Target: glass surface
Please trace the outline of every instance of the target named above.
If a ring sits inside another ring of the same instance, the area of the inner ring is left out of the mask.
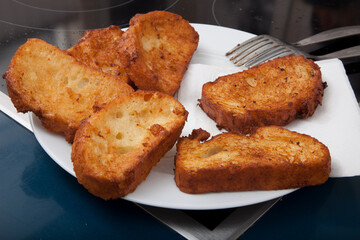
[[[183,239],[182,237],[162,223],[158,221],[134,204],[125,200],[105,201],[93,196],[77,183],[76,179],[58,167],[37,142],[33,134],[0,112],[0,161],[0,239],[122,239],[146,239],[150,236],[157,236],[156,239]]]
[[[33,1],[17,0],[0,0],[0,74],[4,73],[16,49],[30,37],[39,37],[64,49],[76,43],[84,30],[94,28],[105,27],[111,24],[126,27],[130,18],[136,13],[145,12],[152,10],[168,10],[179,14],[192,23],[204,23],[230,27],[256,34],[270,34],[289,42],[293,42],[325,30],[336,27],[355,25],[360,23],[359,0],[332,1],[306,0],[279,1],[271,0],[238,1],[222,0],[167,0],[143,1],[109,0],[105,1],[73,0],[54,1],[40,0]],[[114,238],[133,239],[146,239],[154,235],[158,239],[183,239],[182,237],[131,203],[121,200],[108,203],[104,203],[88,194],[82,187],[76,184],[76,180],[57,166],[42,149],[32,134],[4,115],[0,113],[0,212],[0,239],[34,239],[67,238],[110,239]],[[285,197],[279,202],[244,234],[240,239],[262,239],[266,238],[289,239],[360,239],[359,201],[360,181],[359,176],[351,178],[331,179],[322,186],[301,189],[290,195]],[[360,64],[356,62],[345,63],[346,70],[358,100],[360,93]],[[203,214],[199,212],[191,212],[192,216],[212,229],[227,214],[225,210],[218,214]],[[346,45],[360,44],[358,36],[322,50],[326,51]],[[6,92],[6,83],[0,79],[0,91]]]

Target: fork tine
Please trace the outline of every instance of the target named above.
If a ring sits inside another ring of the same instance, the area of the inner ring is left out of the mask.
[[[245,65],[247,67],[251,66],[255,66],[265,62],[269,60],[271,60],[281,56],[285,56],[291,54],[291,51],[287,49],[281,49],[281,50],[274,52],[262,55],[264,56],[260,58],[256,58],[250,61],[247,61]]]
[[[238,52],[238,53],[230,58],[230,62],[231,61],[235,59],[241,55],[247,52],[252,48],[255,46],[262,45],[263,45],[267,42],[268,44],[269,40],[267,39],[259,39],[259,41],[256,41],[250,42],[245,45],[242,44],[237,47],[237,49],[232,53]]]
[[[261,35],[251,38],[244,42],[240,44],[238,44],[232,49],[226,53],[226,56],[229,56],[230,55],[240,48],[247,45],[252,43],[256,41],[256,42],[259,41],[265,37],[262,35]]]
[[[274,59],[278,57],[286,56],[292,53],[291,50],[290,50],[286,48],[282,47],[276,50],[265,53],[262,53],[260,57],[260,54],[259,57],[246,62],[245,66],[248,67],[250,67],[258,65],[267,61],[270,60]]]
[[[285,46],[278,45],[271,48],[265,49],[255,57],[260,60],[266,58],[273,55],[273,54],[277,54],[279,52],[285,50],[283,49],[287,49],[283,47]],[[252,60],[254,59],[248,59],[249,61],[251,60],[256,61],[256,59]]]
[[[267,48],[265,49],[271,48],[271,46],[267,46],[267,45],[271,45],[272,43],[268,41],[264,41],[259,44],[257,44],[243,52],[233,57],[233,63],[236,64],[240,61],[246,57],[252,58],[255,53],[255,56],[257,52],[256,51],[263,48]],[[239,57],[240,56],[242,57]]]
[[[238,60],[233,62],[235,64],[238,66],[244,65],[244,63],[255,58],[256,58],[264,52],[266,52],[270,51],[275,48],[279,47],[279,45],[276,45],[272,42],[268,42],[268,43],[258,47],[254,49],[250,49],[253,50],[250,52],[245,56]],[[243,60],[246,57],[249,57],[245,59],[246,60]],[[244,61],[241,62],[239,61],[242,60]],[[256,51],[259,50],[261,51]]]
[[[232,63],[238,66],[246,66],[244,67],[254,66],[267,61],[268,60],[273,59],[277,57],[284,56],[292,54],[297,55],[305,55],[305,53],[300,51],[292,46],[285,43],[280,40],[268,35],[260,35],[250,39],[240,44],[238,44],[232,49],[226,53],[226,56],[233,55],[228,58]]]

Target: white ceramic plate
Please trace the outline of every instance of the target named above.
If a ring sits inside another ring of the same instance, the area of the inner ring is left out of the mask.
[[[237,207],[249,205],[277,198],[294,191],[295,189],[274,191],[258,191],[202,194],[187,194],[180,191],[177,187],[174,180],[174,161],[175,149],[170,150],[153,169],[144,182],[139,185],[136,191],[126,196],[124,199],[142,204],[160,207],[178,209],[205,210]],[[191,64],[201,63],[202,64],[230,67],[233,66],[225,56],[227,51],[238,43],[247,40],[255,35],[237,30],[217,26],[198,24],[192,24],[199,34],[200,38],[198,48],[192,59]],[[71,160],[71,145],[67,143],[62,135],[54,134],[48,131],[43,128],[39,119],[34,114],[30,114],[30,119],[34,133],[38,141],[43,148],[56,163],[69,173],[75,177]]]

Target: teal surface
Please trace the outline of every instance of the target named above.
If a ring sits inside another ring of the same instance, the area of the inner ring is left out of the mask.
[[[93,196],[77,183],[76,179],[67,173],[52,160],[37,142],[33,134],[0,112],[0,239],[171,239],[184,239],[180,235],[160,222],[133,203],[124,200],[106,201]],[[240,239],[360,239],[360,177],[350,177],[348,178],[331,178],[324,185],[313,187],[304,188],[284,197],[247,231]],[[203,216],[210,216],[205,211]]]
[[[82,186],[78,184],[76,178],[67,173],[52,160],[37,142],[33,134],[0,112],[0,228],[0,240],[15,239],[183,239],[180,235],[160,222],[133,203],[124,200],[104,201],[88,193]]]
[[[281,239],[301,240],[306,239],[355,239],[360,239],[360,177],[341,178],[330,178],[324,185],[313,187],[304,188],[284,197],[260,219],[243,235],[241,239]]]

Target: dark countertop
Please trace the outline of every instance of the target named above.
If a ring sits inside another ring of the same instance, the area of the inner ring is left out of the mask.
[[[288,42],[294,42],[319,32],[341,26],[360,25],[360,1],[343,0],[339,1],[302,1],[256,0],[252,1],[208,0],[192,1],[188,0],[148,1],[127,0],[120,1],[110,0],[106,1],[74,0],[51,1],[39,0],[30,2],[21,0],[2,0],[0,4],[0,72],[4,73],[16,49],[29,37],[39,37],[62,48],[66,48],[76,43],[83,30],[105,27],[111,24],[126,27],[130,18],[135,14],[155,10],[167,10],[181,15],[192,23],[201,23],[225,26],[257,34],[270,34]],[[38,144],[33,134],[1,112],[0,117],[0,216],[0,239],[182,239],[183,237],[131,202],[120,200],[106,202],[91,195],[70,175],[58,166]],[[360,239],[360,176],[343,178],[332,178],[320,186],[303,188],[283,197],[248,230],[239,239]],[[234,209],[204,211],[183,211],[210,230],[219,224]],[[360,99],[360,70],[359,59],[343,62],[358,101]],[[359,35],[321,48],[315,53],[323,53],[360,43]],[[5,82],[0,80],[0,90],[6,92]]]

